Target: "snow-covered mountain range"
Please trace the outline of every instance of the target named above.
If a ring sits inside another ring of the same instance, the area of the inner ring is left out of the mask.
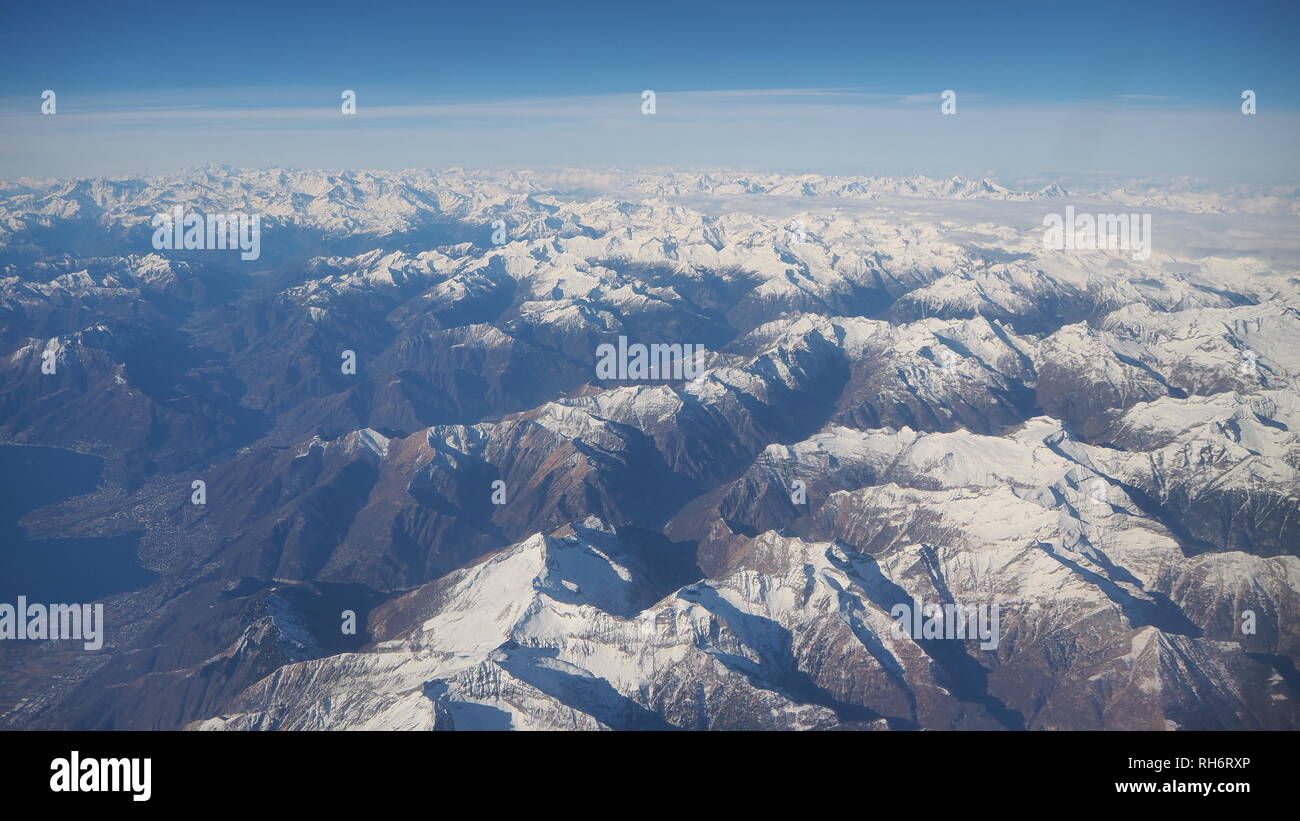
[[[1300,240],[1295,192],[1115,187],[1076,193],[1056,184],[1016,191],[989,180],[800,176],[727,172],[330,172],[204,168],[162,178],[11,182],[0,187],[0,435],[7,444],[69,448],[104,458],[100,488],[28,511],[22,523],[32,539],[138,538],[138,563],[157,578],[106,594],[107,648],[90,655],[53,643],[0,645],[0,726],[237,729],[833,729],[1297,729],[1300,721]],[[194,212],[261,214],[261,256],[152,248],[150,219],[179,205]],[[1065,209],[1152,213],[1152,255],[1045,248],[1042,218]],[[621,337],[643,344],[702,344],[702,374],[681,380],[599,379],[595,351]],[[899,633],[898,606],[998,606],[998,641]],[[358,616],[356,634],[339,628],[345,610]],[[192,481],[205,482],[205,503],[193,504]]]

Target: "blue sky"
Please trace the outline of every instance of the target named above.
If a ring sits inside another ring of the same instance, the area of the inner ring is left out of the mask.
[[[713,166],[844,173],[992,173],[999,178],[1099,174],[1138,176],[1187,175],[1239,182],[1299,182],[1300,63],[1295,46],[1300,13],[1296,3],[740,3],[681,2],[619,3],[66,3],[47,1],[0,8],[0,177],[160,171],[207,162],[332,167],[631,165]],[[945,88],[958,91],[958,115],[940,119],[938,94]],[[641,117],[639,93],[649,87],[661,96],[655,117]],[[40,92],[48,87],[59,94],[56,117],[39,116]],[[1248,87],[1258,94],[1259,115],[1240,115],[1240,92]],[[339,115],[339,91],[358,93],[358,117]]]

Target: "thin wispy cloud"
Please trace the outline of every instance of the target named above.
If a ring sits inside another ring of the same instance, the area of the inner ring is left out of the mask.
[[[1300,114],[1276,111],[1267,118],[1242,117],[1234,101],[1212,106],[1172,105],[1142,97],[1051,104],[1022,102],[957,91],[956,116],[942,115],[940,96],[845,88],[702,90],[657,90],[657,113],[642,115],[640,92],[445,100],[412,98],[398,91],[357,89],[357,115],[340,114],[340,88],[141,90],[113,98],[60,96],[58,116],[42,116],[35,98],[0,100],[0,177],[162,172],[212,162],[248,167],[293,166],[400,168],[405,167],[710,166],[827,173],[876,173],[980,176],[989,170],[1015,177],[1080,174],[1104,167],[1124,176],[1197,174],[1224,182],[1300,181],[1294,134],[1300,132]]]

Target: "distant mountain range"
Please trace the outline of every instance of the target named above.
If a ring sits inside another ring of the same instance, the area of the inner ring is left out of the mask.
[[[71,643],[0,642],[0,728],[137,729],[1300,729],[1300,269],[1232,245],[1227,234],[1256,215],[1300,214],[1286,192],[1010,189],[991,181],[693,172],[343,172],[209,168],[164,177],[12,182],[0,186],[0,444],[65,448],[103,458],[101,486],[25,513],[28,541],[4,545],[15,588],[26,579],[22,555],[68,539],[138,538],[138,567],[156,574],[105,597],[106,648],[92,654]],[[1139,262],[1122,250],[1048,251],[1041,240],[1043,215],[1083,205],[1155,212],[1153,255]],[[261,215],[261,258],[242,261],[237,251],[154,249],[150,219],[172,209]],[[596,349],[621,337],[645,345],[701,344],[704,372],[691,380],[598,379]],[[974,639],[900,634],[896,607],[927,603],[1001,608],[995,649]],[[1162,218],[1207,222],[1200,254],[1162,247]]]

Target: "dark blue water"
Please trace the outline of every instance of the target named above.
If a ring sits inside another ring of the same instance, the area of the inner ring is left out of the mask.
[[[157,575],[140,567],[137,556],[139,534],[108,538],[28,539],[17,521],[27,512],[73,496],[90,492],[98,485],[102,468],[102,459],[57,448],[13,446],[0,446],[0,602],[15,603],[17,595],[26,595],[29,601],[47,603],[83,603],[145,586]]]

